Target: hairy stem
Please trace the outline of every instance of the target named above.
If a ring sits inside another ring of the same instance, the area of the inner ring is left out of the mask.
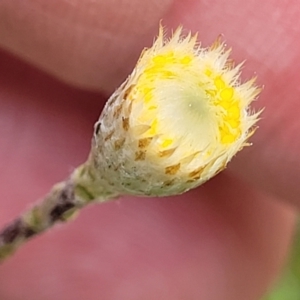
[[[0,263],[12,254],[24,243],[33,237],[49,229],[58,223],[68,221],[81,209],[88,204],[92,203],[99,199],[104,202],[116,197],[117,195],[105,186],[104,182],[94,179],[92,166],[86,163],[75,170],[69,179],[63,182],[56,184],[45,198],[26,212],[17,218],[0,231]]]

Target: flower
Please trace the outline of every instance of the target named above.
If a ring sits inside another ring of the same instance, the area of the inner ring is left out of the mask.
[[[179,194],[200,185],[224,169],[233,156],[246,145],[249,137],[253,132],[253,125],[257,122],[260,112],[252,113],[249,106],[261,90],[254,85],[254,78],[241,84],[240,75],[241,64],[236,66],[230,58],[230,52],[219,39],[210,48],[201,48],[197,42],[197,36],[189,34],[184,36],[180,26],[169,39],[164,38],[164,31],[161,27],[157,38],[152,47],[143,51],[132,73],[122,85],[110,98],[96,125],[92,158],[94,165],[101,169],[101,180],[105,179],[121,194],[160,196]]]

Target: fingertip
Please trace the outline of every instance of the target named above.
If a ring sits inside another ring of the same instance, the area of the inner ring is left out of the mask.
[[[1,1],[0,8],[0,44],[3,48],[8,50],[47,72],[64,81],[77,86],[97,90],[112,91],[125,77],[144,46],[151,42],[159,22],[171,4],[173,0],[129,1],[107,1],[103,0],[93,1],[88,0],[80,1],[63,1],[59,0],[47,2],[41,0],[32,2],[9,1]]]

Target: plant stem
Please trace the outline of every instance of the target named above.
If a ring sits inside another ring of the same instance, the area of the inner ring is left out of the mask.
[[[54,185],[52,189],[48,195],[33,207],[10,223],[0,231],[0,263],[12,254],[23,244],[35,236],[51,228],[57,223],[69,221],[75,216],[77,212],[85,206],[98,200],[105,202],[119,195],[112,191],[106,183],[95,179],[93,175],[93,167],[87,162],[75,170],[68,180],[62,182]]]

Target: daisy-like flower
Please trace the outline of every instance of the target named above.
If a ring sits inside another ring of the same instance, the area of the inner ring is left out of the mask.
[[[247,144],[247,140],[253,132],[253,126],[257,121],[259,113],[251,113],[249,106],[261,91],[254,84],[254,79],[242,84],[240,80],[240,65],[235,66],[229,56],[231,51],[225,49],[225,45],[218,40],[210,48],[201,48],[197,42],[196,35],[182,35],[182,29],[178,28],[170,39],[165,39],[163,29],[160,28],[159,36],[152,47],[143,51],[132,73],[116,92],[109,99],[95,127],[91,152],[86,163],[78,167],[66,181],[55,185],[50,193],[39,203],[0,232],[0,260],[4,259],[30,238],[44,231],[60,221],[66,221],[77,211],[89,203],[97,200],[107,201],[123,194],[153,196],[165,196],[179,194],[200,185],[224,169],[233,156]]]

